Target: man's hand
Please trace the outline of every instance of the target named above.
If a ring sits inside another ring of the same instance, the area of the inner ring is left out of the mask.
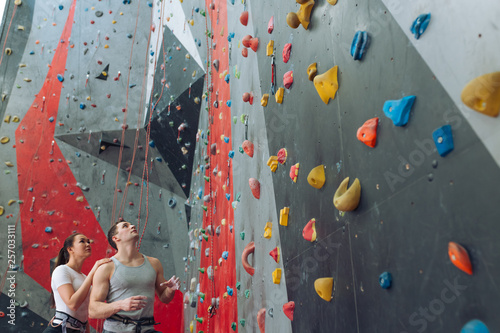
[[[120,306],[121,310],[126,311],[133,311],[141,309],[145,307],[147,302],[143,301],[147,299],[147,297],[145,296],[133,296],[126,299],[122,300]]]
[[[159,285],[162,287],[166,286],[167,287],[173,290],[179,290],[180,286],[180,279],[178,278],[174,275],[169,280],[162,283]]]

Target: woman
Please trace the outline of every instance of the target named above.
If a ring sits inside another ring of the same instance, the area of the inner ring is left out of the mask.
[[[58,332],[67,333],[75,333],[88,331],[87,326],[89,294],[93,277],[95,272],[100,265],[110,262],[109,258],[99,260],[94,265],[88,276],[81,272],[83,263],[91,254],[90,240],[83,234],[76,233],[67,238],[56,259],[56,267],[53,271],[51,285],[52,290],[51,301],[51,306],[56,308],[56,313],[43,333],[54,333]]]

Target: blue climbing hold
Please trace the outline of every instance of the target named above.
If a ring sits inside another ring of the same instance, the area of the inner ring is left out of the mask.
[[[353,39],[350,52],[351,52],[351,56],[356,60],[362,60],[364,53],[368,43],[369,39],[368,33],[365,31],[357,31]]]
[[[157,160],[155,161],[162,162],[162,158],[160,157],[156,157],[155,159]]]
[[[46,227],[45,230],[46,233],[52,233],[52,227]]]
[[[203,189],[204,188],[200,187],[197,194],[198,197],[201,198],[203,197]]]
[[[86,108],[86,105],[84,103],[80,103],[80,107],[79,105],[80,109],[82,109],[82,110]]]
[[[123,4],[130,4],[131,2],[131,0],[123,0]]]
[[[380,286],[384,289],[388,289],[391,285],[392,281],[392,278],[391,273],[387,272],[383,272],[379,277],[379,282]]]
[[[205,167],[206,166],[202,165],[200,167],[201,172],[204,172]]]
[[[225,194],[227,200],[230,201],[231,197],[232,196],[228,193]]]
[[[195,7],[194,10],[197,14],[199,11],[199,7]]]
[[[75,194],[75,192],[71,192],[68,194],[73,195]]]
[[[235,1],[236,0],[231,0],[231,4],[234,5]]]
[[[228,156],[228,157],[232,159],[234,156],[235,153],[233,150],[229,151]]]
[[[150,55],[153,56],[154,55],[154,51],[150,51]]]
[[[450,125],[444,125],[433,132],[432,136],[438,151],[441,156],[445,156],[454,149],[453,137],[451,127]]]
[[[224,136],[226,137],[224,137],[224,142],[227,143],[229,143],[229,137]]]
[[[201,47],[201,40],[198,40],[198,47]]]
[[[50,117],[49,119],[49,123],[50,121],[51,123],[54,121],[54,117]]]
[[[229,101],[226,101],[226,105],[229,107],[231,107],[231,100],[227,100]]]
[[[152,7],[152,3],[148,1],[147,3],[149,7]]]
[[[486,325],[481,321],[476,319],[474,319],[465,324],[463,328],[461,329],[460,333],[488,333],[490,332]]]
[[[57,74],[57,79],[61,82],[65,81],[64,80],[64,77],[60,74]]]
[[[62,5],[60,5],[58,6],[59,10],[61,10],[65,7]]]
[[[230,79],[230,74],[226,74],[225,78],[223,79],[227,82],[225,83],[229,83]]]
[[[149,143],[149,146],[153,148],[155,148],[155,144],[153,140],[152,139]]]
[[[228,255],[229,255],[228,251],[223,251],[222,256],[223,259],[226,260],[228,259]]]
[[[128,35],[127,33],[127,38],[132,38],[133,36],[133,35],[129,33]]]
[[[227,287],[227,292],[229,296],[233,296],[233,289],[228,286]]]
[[[135,82],[134,84],[130,84],[129,87],[130,88],[132,88],[136,86]]]
[[[231,42],[234,37],[235,37],[235,33],[233,32],[231,33],[229,33],[227,38],[228,42]]]
[[[75,154],[77,157],[81,157],[81,153],[80,152],[76,152]]]
[[[31,55],[34,55],[35,52],[32,50],[32,52],[31,50],[29,54]]]
[[[384,103],[383,110],[386,116],[391,119],[396,126],[402,126],[406,125],[409,119],[410,112],[416,97],[417,96],[407,96],[400,100],[389,100]]]
[[[416,18],[412,25],[410,29],[416,39],[419,39],[420,37],[425,31],[426,30],[431,18],[431,14],[429,13],[427,14],[422,14]]]

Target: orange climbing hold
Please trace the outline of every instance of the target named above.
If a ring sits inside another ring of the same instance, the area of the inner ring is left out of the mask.
[[[299,163],[295,163],[297,164],[291,166],[289,175],[291,179],[295,182],[297,181],[298,174],[299,170]]]
[[[259,43],[259,39],[257,38],[255,38],[250,35],[245,35],[247,36],[243,37],[242,42],[243,46],[251,48],[254,52],[256,52],[258,48]]]
[[[253,178],[250,178],[249,181],[249,185],[253,195],[256,199],[259,199],[260,197],[260,183],[257,179]]]
[[[286,148],[281,148],[278,152],[277,156],[278,160],[279,163],[283,165],[284,164],[285,164],[287,157],[287,152]]]
[[[278,157],[276,156],[270,156],[267,162],[267,164],[271,169],[272,172],[275,172],[277,168],[278,164]]]
[[[304,239],[305,239],[308,241],[313,242],[316,240],[316,236],[315,219],[313,218],[307,223],[303,230],[302,234]]]
[[[456,267],[470,275],[474,274],[473,273],[472,267],[469,256],[466,249],[459,244],[454,242],[449,242],[448,247],[448,253],[451,261]]]
[[[275,260],[276,263],[279,263],[280,259],[280,251],[279,247],[274,248],[270,253],[269,253],[271,257]]]
[[[358,130],[357,133],[357,139],[362,142],[368,146],[372,148],[374,148],[376,144],[377,135],[377,131],[379,119],[380,118],[376,117],[366,121]]]
[[[266,310],[267,309],[263,308],[258,311],[257,318],[258,326],[261,333],[265,333],[265,318]]]
[[[248,23],[248,19],[249,15],[248,11],[244,11],[240,16],[240,23],[245,26],[247,26]]]
[[[334,283],[333,278],[319,278],[314,282],[314,286],[316,291],[321,298],[328,302],[332,299],[333,281]]]
[[[283,311],[286,316],[292,321],[293,321],[294,312],[295,308],[295,304],[294,301],[290,301],[290,302],[284,304],[283,307]]]
[[[248,140],[246,140],[242,143],[242,147],[244,151],[248,156],[253,157],[254,153],[254,146],[252,142]]]
[[[280,225],[287,226],[289,226],[288,225],[289,207],[285,207],[280,210],[280,222],[279,220]]]
[[[247,273],[253,276],[255,272],[255,269],[250,265],[248,261],[248,257],[249,255],[254,253],[255,251],[255,244],[252,240],[252,242],[248,243],[244,249],[242,253],[242,257],[241,258],[243,267]]]
[[[326,72],[320,75],[315,76],[313,81],[316,89],[320,97],[325,104],[328,104],[329,100],[334,99],[339,86],[338,83],[338,66],[334,66]]]
[[[324,165],[319,165],[311,170],[307,178],[308,184],[317,189],[321,189],[323,186],[325,182],[325,176]]]

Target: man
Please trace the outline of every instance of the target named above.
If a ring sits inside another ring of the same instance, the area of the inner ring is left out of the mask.
[[[115,223],[108,232],[108,243],[118,251],[112,258],[112,262],[99,267],[95,273],[93,280],[93,286],[90,297],[89,314],[91,318],[100,319],[105,319],[103,333],[125,332],[148,333],[156,332],[154,328],[154,295],[155,291],[163,303],[168,303],[174,298],[175,290],[179,290],[179,279],[174,276],[168,281],[164,278],[162,265],[158,259],[146,256],[138,252],[136,245],[139,235],[134,225],[125,221]]]

